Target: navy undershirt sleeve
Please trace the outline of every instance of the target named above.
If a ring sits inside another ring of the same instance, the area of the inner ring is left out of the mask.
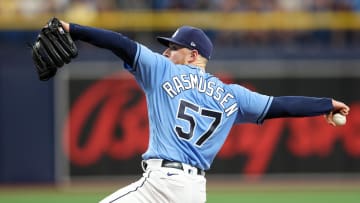
[[[271,106],[270,106],[265,119],[285,117],[301,117],[314,116],[326,114],[333,110],[332,98],[303,97],[305,96],[281,96],[279,97],[274,97]]]
[[[116,55],[122,59],[125,63],[129,64],[133,64],[136,54],[137,50],[137,46],[136,42],[119,33],[113,31],[84,26],[79,25],[70,23],[70,33],[71,37],[75,40],[80,40],[91,44],[101,48],[107,49],[111,51]]]

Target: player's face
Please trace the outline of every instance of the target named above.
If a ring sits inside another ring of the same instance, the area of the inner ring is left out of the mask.
[[[193,50],[191,50],[189,49],[176,44],[170,43],[168,48],[163,52],[163,55],[171,60],[173,63],[178,64],[187,64],[191,63],[193,59],[192,55]]]

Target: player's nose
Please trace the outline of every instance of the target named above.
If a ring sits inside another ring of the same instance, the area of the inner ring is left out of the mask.
[[[168,48],[161,54],[164,56],[168,58],[169,56],[169,48]]]

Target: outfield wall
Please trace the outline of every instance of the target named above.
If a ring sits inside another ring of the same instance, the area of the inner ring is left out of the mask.
[[[212,174],[225,174],[259,176],[286,174],[290,175],[319,174],[332,174],[357,175],[360,171],[360,140],[358,134],[360,103],[360,96],[355,88],[360,86],[360,71],[358,67],[360,61],[354,60],[274,60],[250,60],[214,61],[209,66],[209,71],[213,73],[229,83],[237,83],[264,94],[273,95],[299,95],[333,97],[347,102],[352,110],[346,126],[335,128],[327,124],[322,116],[312,118],[286,119],[278,119],[267,121],[261,126],[250,124],[234,126],[228,139],[219,153],[210,172]],[[122,64],[115,62],[99,62],[93,63],[74,63],[62,71],[56,82],[56,115],[57,121],[58,171],[57,176],[59,180],[69,180],[79,178],[95,178],[111,176],[133,175],[141,173],[140,163],[141,155],[147,148],[148,128],[145,97],[130,74],[121,69]],[[224,67],[219,71],[218,67]]]

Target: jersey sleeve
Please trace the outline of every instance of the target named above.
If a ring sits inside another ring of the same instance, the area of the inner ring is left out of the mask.
[[[100,48],[108,49],[109,50],[122,59],[125,63],[132,64],[134,60],[135,55],[137,51],[137,43],[125,36],[120,33],[109,30],[102,29],[91,27],[70,23],[70,31],[71,37],[75,40],[80,40],[91,44]]]
[[[235,123],[253,123],[260,124],[263,122],[269,108],[273,99],[273,97],[258,93],[250,90],[246,88],[239,85],[232,85],[235,94],[239,105],[239,109]]]
[[[139,84],[144,90],[151,91],[153,88],[158,86],[158,83],[162,81],[161,79],[167,74],[168,70],[171,70],[171,66],[173,65],[170,60],[163,56],[150,50],[150,49],[143,45],[137,43],[137,52],[135,58],[134,63],[130,65],[125,63],[125,69],[126,69],[135,76],[135,78]]]

